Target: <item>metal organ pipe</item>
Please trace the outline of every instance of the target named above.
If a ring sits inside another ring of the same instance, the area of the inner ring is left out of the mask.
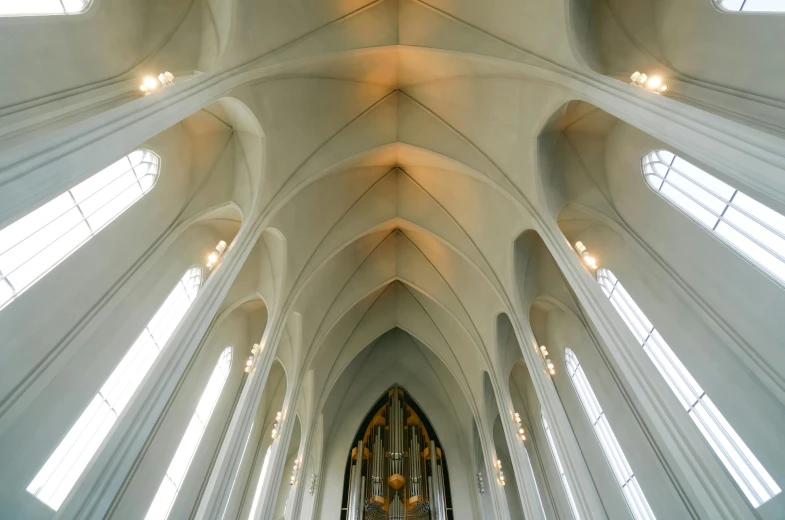
[[[356,448],[356,458],[350,466],[347,520],[447,520],[446,507],[446,494],[443,464],[435,439],[425,444],[427,433],[417,411],[408,405],[402,389],[395,387],[389,393],[386,400],[372,417],[370,425],[359,438]],[[368,445],[368,458],[364,458],[365,440]]]

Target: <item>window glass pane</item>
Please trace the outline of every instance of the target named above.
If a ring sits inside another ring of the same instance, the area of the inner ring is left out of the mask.
[[[23,16],[46,15],[77,14],[84,11],[88,6],[89,0],[56,0],[0,0],[0,16]]]
[[[139,386],[158,355],[165,342],[156,344],[148,326],[142,333],[120,362],[88,406],[26,489],[54,510],[58,509],[108,434],[114,423]],[[201,280],[201,269],[193,268],[188,270],[164,303],[161,308],[171,309],[174,301],[181,306],[177,312],[169,312],[170,319],[178,320],[170,328],[175,328],[194,299],[182,296],[197,289]],[[190,289],[184,289],[186,283]]]
[[[755,508],[780,492],[780,489],[753,454],[705,393],[658,332],[652,328],[651,336],[643,345],[645,351],[667,383],[698,426],[705,438]],[[611,279],[616,280],[610,298],[623,298],[628,302],[627,309],[640,316],[640,320],[650,323],[636,303],[610,271],[606,269],[599,269],[597,273],[598,282],[605,289]]]
[[[0,282],[5,282],[4,290],[10,287],[12,291],[11,297],[4,296],[0,291],[0,306],[8,303],[43,276],[142,196],[152,187],[157,176],[159,160],[157,156],[148,150],[139,150],[118,161],[16,221],[0,231]],[[137,167],[143,169],[144,183],[140,182],[134,168],[134,159]],[[0,0],[0,15],[4,1]]]
[[[654,151],[643,157],[642,164],[643,172],[648,184],[657,192],[721,239],[727,244],[785,285],[785,217],[684,160],[675,156],[671,167],[661,184],[652,180],[654,170],[661,168],[661,151]]]
[[[624,454],[619,444],[581,367],[573,351],[568,348],[565,352],[565,357],[572,382],[588,416],[591,420],[595,432],[615,477],[636,520],[654,520],[654,515],[640,489]],[[610,272],[601,276],[616,280]],[[599,417],[595,420],[593,416],[595,410],[599,410]],[[630,487],[631,482],[635,485]]]
[[[580,516],[576,505],[564,470],[548,425],[548,424],[543,413],[541,417],[544,431],[552,454],[569,502],[572,513],[575,520],[580,520]]]
[[[270,458],[272,445],[266,451],[256,488],[249,516],[249,520],[253,520],[256,510],[257,509],[266,478],[268,465]]]
[[[226,381],[231,364],[231,347],[227,347],[222,353],[214,369],[193,415],[146,516],[144,520],[163,520],[167,517],[193,458],[217,400]],[[205,414],[200,416],[199,411]]]
[[[716,225],[719,213],[713,213],[690,198],[667,182],[659,192],[706,227],[710,229]]]
[[[194,416],[191,420],[186,430],[171,462],[166,474],[173,483],[179,488],[182,484],[184,477],[204,430],[204,426],[200,420]]]
[[[785,12],[785,3],[781,0],[719,0],[718,5],[723,9],[728,11],[747,12],[769,12],[773,13],[780,12]]]

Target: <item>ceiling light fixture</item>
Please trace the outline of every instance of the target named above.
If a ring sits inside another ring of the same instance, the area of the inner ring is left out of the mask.
[[[208,270],[212,270],[217,264],[220,260],[227,249],[227,245],[225,241],[221,240],[216,246],[214,251],[209,255],[207,261],[206,266]]]
[[[501,485],[506,486],[505,477],[502,470],[502,464],[501,460],[497,460],[495,463],[496,471],[497,469],[498,480]]]
[[[273,427],[271,436],[274,441],[277,437],[280,429],[282,417],[282,412],[278,411],[276,415],[276,419],[275,423]]]
[[[549,354],[546,346],[542,345],[539,349],[541,355],[547,371],[551,376],[555,375],[555,366],[549,358]]]
[[[590,255],[585,246],[581,241],[575,242],[575,248],[576,250],[582,258],[585,264],[591,268],[591,269],[596,270],[598,266],[597,265],[597,261],[594,257]]]
[[[664,83],[661,77],[657,76],[648,76],[644,73],[637,71],[630,76],[631,84],[645,89],[658,94],[668,91],[668,85]]]
[[[297,477],[300,462],[299,459],[295,459],[293,467],[292,473],[289,484],[292,486],[295,484]]]
[[[251,350],[251,354],[248,358],[246,362],[245,372],[250,374],[251,368],[256,358],[261,349],[259,344],[254,344]]]
[[[526,439],[525,433],[524,429],[522,425],[522,420],[519,413],[515,412],[514,415],[514,419],[516,424],[517,432],[522,441],[525,441]]]
[[[148,95],[159,89],[162,89],[170,86],[174,84],[174,75],[167,71],[160,74],[156,77],[149,76],[145,77],[139,88],[146,95]]]

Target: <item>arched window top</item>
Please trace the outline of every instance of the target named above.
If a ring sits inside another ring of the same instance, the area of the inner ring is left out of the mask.
[[[151,150],[139,149],[126,156],[6,227],[0,231],[0,309],[32,285],[138,200],[152,188],[158,176],[161,159]]]
[[[73,15],[83,13],[90,7],[92,0],[0,0],[0,16],[7,17],[42,16],[51,15]]]
[[[770,13],[781,13],[785,12],[785,3],[781,0],[715,0],[715,3],[720,10],[729,12]]]
[[[785,285],[785,217],[676,155],[665,150],[655,150],[645,155],[642,162],[643,173],[647,182],[652,189],[753,263]]]
[[[579,363],[577,357],[571,349],[567,348],[565,350],[565,361],[567,368],[569,377],[572,377],[575,373],[579,367]]]

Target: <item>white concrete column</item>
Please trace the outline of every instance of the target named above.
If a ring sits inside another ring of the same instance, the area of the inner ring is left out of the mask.
[[[254,364],[230,421],[229,427],[222,443],[215,463],[211,471],[197,510],[196,518],[220,520],[230,498],[232,487],[232,481],[241,463],[245,437],[253,422],[266,385],[270,370],[274,362],[279,336],[280,320],[271,315],[268,327],[260,343],[261,349]],[[280,444],[275,440],[273,450],[275,452],[275,445]]]
[[[756,519],[757,514],[734,484],[696,427],[678,404],[667,384],[658,372],[652,368],[648,359],[593,277],[584,269],[577,256],[564,239],[555,221],[544,224],[544,228],[538,231],[600,337],[597,342],[598,348],[607,348],[606,354],[618,365],[618,369],[608,367],[637,399],[640,405],[636,411],[645,418],[646,428],[658,434],[657,449],[667,455],[667,463],[682,473],[674,483],[689,495],[685,497],[685,507],[694,510],[698,505],[708,518],[727,519]],[[557,439],[563,428],[561,424],[553,432]]]
[[[275,510],[279,489],[286,469],[286,459],[289,445],[293,431],[296,417],[293,403],[296,402],[297,387],[293,384],[294,392],[287,392],[287,396],[284,400],[281,431],[272,446],[267,485],[262,490],[255,516],[248,520],[277,520],[273,517]]]
[[[504,488],[499,482],[495,463],[497,459],[493,439],[493,424],[486,424],[489,422],[484,416],[481,423],[478,422],[477,426],[482,454],[482,458],[485,464],[484,471],[485,477],[485,494],[489,496],[494,513],[494,520],[510,520],[510,515],[505,493]]]
[[[582,518],[600,519],[608,517],[598,493],[560,398],[553,383],[542,371],[531,367],[540,367],[543,363],[530,347],[539,348],[528,321],[521,311],[517,311],[511,318],[527,368],[541,406],[551,423],[551,429],[557,449],[562,457],[562,462],[575,499],[576,505]]]
[[[117,422],[115,428],[76,485],[72,494],[58,511],[54,518],[102,519],[111,515],[112,507],[126,480],[132,478],[134,465],[145,446],[147,439],[153,434],[181,379],[187,371],[191,361],[205,342],[207,333],[213,323],[219,307],[258,238],[257,226],[241,229],[221,264],[213,273],[198,295],[190,310],[174,333],[167,348],[161,353],[159,358]]]
[[[542,499],[539,495],[531,466],[531,462],[520,438],[513,424],[513,408],[507,385],[497,385],[495,393],[500,414],[500,418],[504,432],[512,465],[511,471],[515,473],[517,489],[525,518],[531,520],[545,520],[544,512],[541,506]]]

